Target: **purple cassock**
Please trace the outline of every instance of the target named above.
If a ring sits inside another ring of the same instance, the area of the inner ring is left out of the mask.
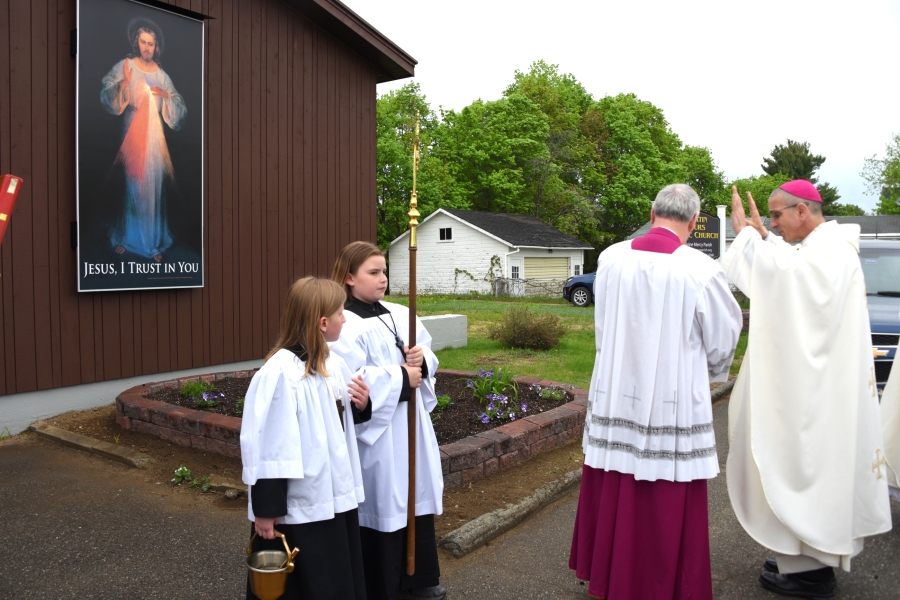
[[[614,600],[673,599],[712,600],[712,590],[708,525],[707,480],[703,479],[688,482],[635,480],[632,474],[601,470],[584,465],[583,475],[569,563],[579,579],[589,582],[588,592],[592,597]],[[631,243],[632,250],[672,254],[682,245],[676,234],[658,226]]]

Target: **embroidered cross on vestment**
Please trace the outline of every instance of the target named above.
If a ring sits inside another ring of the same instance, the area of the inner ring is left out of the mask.
[[[886,464],[885,458],[880,455],[880,449],[876,449],[876,460],[872,464],[872,471],[877,473],[877,479],[881,479],[883,477],[881,467]]]
[[[623,395],[624,398],[627,398],[632,400],[632,409],[636,408],[635,407],[635,401],[641,401],[641,399],[640,398],[636,396],[636,386],[634,386],[634,390],[632,395],[631,396],[627,395]]]
[[[677,400],[677,390],[673,392],[673,400],[671,401],[663,401],[663,403],[669,403],[673,405],[672,409],[672,413],[674,414],[676,410]]]

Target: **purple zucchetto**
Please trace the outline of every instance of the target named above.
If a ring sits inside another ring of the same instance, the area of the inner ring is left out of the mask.
[[[778,188],[800,199],[822,203],[821,197],[816,187],[809,180],[793,180],[782,185]]]

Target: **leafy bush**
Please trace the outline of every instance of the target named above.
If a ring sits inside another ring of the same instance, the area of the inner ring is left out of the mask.
[[[532,313],[526,306],[511,308],[502,318],[500,322],[492,326],[489,332],[490,339],[497,340],[509,347],[539,350],[548,350],[556,347],[565,332],[565,328],[560,317],[551,313],[540,314]]]

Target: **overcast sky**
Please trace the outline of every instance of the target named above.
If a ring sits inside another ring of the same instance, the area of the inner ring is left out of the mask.
[[[343,0],[348,6],[418,61],[415,78],[433,108],[460,109],[477,99],[497,100],[517,69],[525,71],[540,58],[575,76],[595,98],[630,92],[662,109],[671,127],[685,144],[707,147],[728,179],[762,174],[760,164],[776,144],[790,139],[809,142],[813,152],[828,158],[817,175],[838,188],[843,203],[855,203],[870,212],[877,198],[867,195],[860,175],[865,157],[882,154],[893,133],[900,131],[900,89],[897,72],[900,38],[900,0],[817,1],[769,0],[714,1],[584,0],[519,1],[497,0]],[[378,85],[379,95],[406,84],[409,79]]]

